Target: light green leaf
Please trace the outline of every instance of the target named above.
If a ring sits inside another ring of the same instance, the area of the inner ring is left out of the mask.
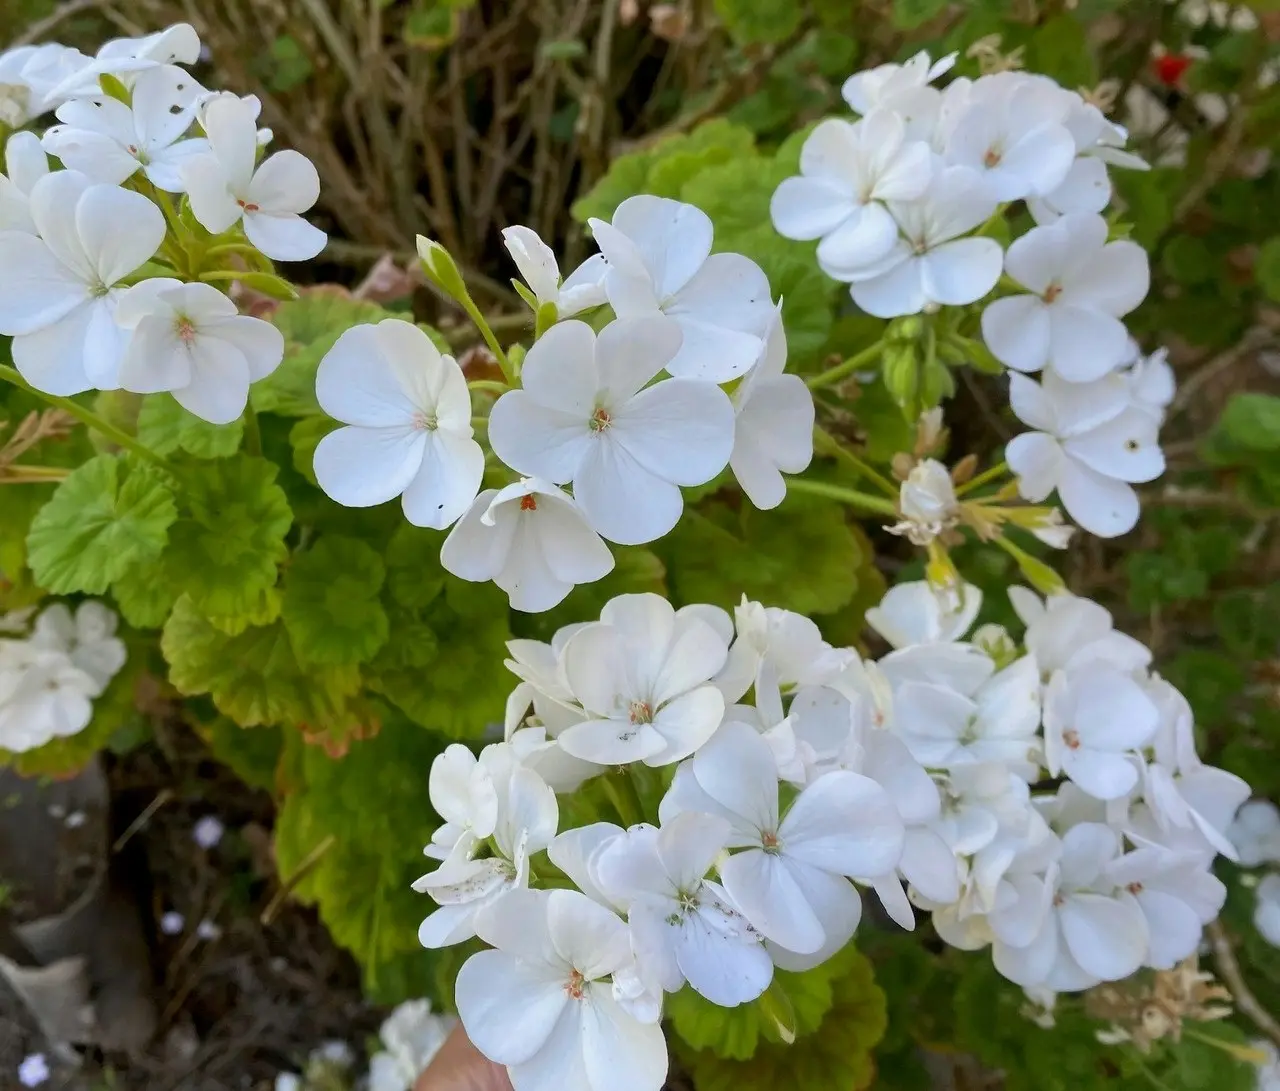
[[[212,425],[184,409],[169,393],[149,395],[143,400],[137,423],[139,440],[158,454],[165,455],[181,450],[199,458],[222,458],[234,454],[239,448],[243,437],[244,425],[241,419],[226,425]]]
[[[161,636],[161,649],[170,666],[170,681],[178,691],[188,696],[209,693],[219,711],[244,727],[278,723],[322,725],[343,715],[346,699],[357,691],[361,680],[355,667],[330,667],[310,673],[299,664],[284,626],[278,622],[268,626],[249,628],[234,637],[211,625],[188,596],[181,597],[176,604]]]
[[[388,618],[378,598],[386,573],[382,556],[368,545],[356,539],[327,535],[305,552],[294,557],[286,578],[282,617],[300,661],[317,665],[346,665],[367,662],[380,650],[388,638]]]
[[[164,575],[164,567],[151,561],[130,566],[111,586],[111,593],[122,615],[129,625],[137,629],[158,628],[163,625],[180,592],[176,585]]]
[[[262,610],[262,594],[276,583],[278,567],[287,555],[285,537],[292,523],[292,513],[283,490],[275,483],[278,468],[269,462],[243,454],[190,467],[182,474],[185,515],[173,526],[164,560],[166,578],[191,596],[194,606],[206,615],[232,619]]]
[[[38,583],[51,592],[101,594],[134,564],[154,561],[165,548],[169,530],[177,515],[172,491],[166,478],[153,467],[121,456],[104,454],[87,461],[59,485],[52,498],[34,518],[27,538],[28,562]]]
[[[715,11],[735,40],[741,45],[762,44],[776,44],[782,42],[798,28],[804,13],[801,5],[792,0],[714,0]]]

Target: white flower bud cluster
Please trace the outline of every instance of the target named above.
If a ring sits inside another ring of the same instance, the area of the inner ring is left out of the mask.
[[[44,609],[28,626],[29,617],[22,613],[0,616],[0,749],[20,754],[56,739],[77,734],[90,724],[94,702],[126,663],[126,647],[115,635],[119,617],[98,601],[82,602],[74,612],[59,602]]]
[[[733,614],[700,604],[676,609],[658,595],[619,595],[594,622],[565,627],[548,643],[512,640],[508,666],[520,679],[507,705],[506,739],[475,754],[452,745],[431,768],[430,800],[445,820],[425,852],[441,863],[414,885],[439,903],[419,929],[423,945],[440,948],[478,936],[492,946],[463,965],[455,990],[461,1018],[473,1043],[510,1070],[515,1083],[603,1091],[621,1070],[636,1089],[658,1089],[665,1078],[668,1054],[659,1025],[663,995],[688,985],[714,1003],[733,1008],[768,989],[775,967],[803,971],[835,955],[855,934],[868,890],[897,924],[909,930],[926,910],[943,940],[962,949],[987,949],[1003,976],[1041,992],[1073,992],[1150,968],[1167,969],[1194,953],[1226,894],[1210,869],[1217,854],[1236,856],[1225,832],[1250,789],[1238,777],[1203,764],[1195,753],[1190,709],[1180,692],[1150,669],[1150,651],[1119,631],[1098,604],[1065,593],[1043,600],[1021,587],[1009,592],[1026,629],[1020,641],[998,626],[984,626],[966,642],[983,600],[971,585],[951,604],[922,582],[895,586],[867,619],[894,649],[876,661],[828,644],[809,618],[744,600]],[[627,827],[604,822],[561,830],[557,793],[573,793],[597,778]],[[651,822],[630,768],[676,766]]]
[[[325,234],[301,218],[319,196],[319,178],[313,165],[296,151],[280,151],[259,161],[259,150],[272,134],[257,127],[258,99],[208,91],[185,69],[199,58],[201,45],[193,27],[179,23],[155,35],[107,42],[95,58],[59,45],[22,47],[0,54],[0,128],[31,124],[53,111],[57,122],[40,134],[24,128],[3,142],[5,173],[0,176],[0,333],[12,337],[12,361],[27,383],[46,394],[69,396],[92,390],[124,390],[142,394],[168,391],[191,413],[217,425],[235,421],[245,410],[250,384],[269,375],[282,361],[284,338],[269,322],[244,315],[219,288],[195,278],[188,265],[198,255],[237,251],[255,258],[294,261],[315,257],[327,242]]]
[[[1012,71],[932,85],[952,67],[954,54],[934,63],[922,52],[903,65],[887,64],[849,77],[842,94],[861,119],[821,121],[802,147],[799,176],[785,180],[774,194],[771,211],[776,229],[786,237],[818,241],[817,260],[827,274],[849,284],[852,301],[870,315],[889,318],[985,303],[979,326],[987,348],[1010,372],[1013,413],[1031,430],[1014,438],[1005,454],[1024,498],[1038,504],[1055,491],[1068,514],[1085,530],[1107,538],[1132,530],[1140,507],[1132,485],[1156,479],[1165,467],[1156,435],[1173,392],[1173,376],[1161,353],[1144,359],[1120,320],[1143,300],[1150,286],[1147,254],[1132,240],[1114,239],[1102,214],[1113,197],[1108,166],[1146,170],[1146,163],[1122,149],[1127,135],[1080,95],[1041,75]],[[1036,224],[1004,249],[985,232],[1011,202],[1023,201]]]

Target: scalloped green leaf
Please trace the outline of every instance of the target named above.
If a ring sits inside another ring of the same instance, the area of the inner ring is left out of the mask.
[[[387,572],[381,554],[357,539],[331,535],[324,537],[304,553],[295,555],[286,578],[282,617],[298,657],[305,663],[319,665],[358,664],[372,659],[387,641],[389,629],[387,614],[378,599]]]
[[[76,592],[101,595],[134,564],[155,561],[164,550],[177,515],[172,489],[163,474],[149,464],[134,461],[124,456],[103,454],[89,460],[67,477],[33,520],[27,538],[28,562],[39,585],[57,594]]]
[[[294,519],[286,495],[276,482],[277,467],[263,459],[242,455],[188,466],[182,474],[184,514],[170,531],[170,545],[164,554],[165,576],[190,596],[194,606],[206,615],[228,619],[260,617],[264,592],[277,582],[278,567],[288,554],[284,539]]]
[[[332,667],[310,672],[299,663],[283,623],[251,628],[232,636],[215,627],[199,610],[188,595],[183,597],[176,604],[161,636],[161,649],[170,666],[170,682],[185,696],[209,694],[218,710],[244,727],[281,723],[322,725],[343,715],[346,700],[358,691],[361,676],[355,667]]]

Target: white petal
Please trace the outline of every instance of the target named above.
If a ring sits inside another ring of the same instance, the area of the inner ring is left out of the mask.
[[[15,337],[11,347],[14,365],[28,383],[43,392],[63,396],[69,396],[94,388],[95,384],[87,369],[87,347],[97,308],[91,303],[84,303],[66,316],[36,332]]]
[[[416,412],[435,409],[427,392],[426,376],[429,370],[441,367],[439,354],[422,331],[399,320],[385,320],[395,325],[383,331],[382,325],[361,324],[345,330],[319,364],[316,382],[317,399],[327,414],[344,423],[374,428],[411,427]]]
[[[826,937],[821,923],[781,857],[755,848],[731,855],[720,867],[722,882],[729,895],[753,927],[780,946],[799,954],[810,954],[822,948]]]
[[[738,350],[739,339],[725,337],[720,359],[707,358],[688,344],[684,345],[667,366],[674,376],[696,377],[719,382],[744,374],[755,361],[763,347],[763,338],[773,321],[774,309],[767,277],[756,263],[742,254],[712,254],[694,276],[663,308],[673,318],[690,320],[696,325],[750,335],[759,344],[752,344],[749,358],[743,361],[749,350]],[[689,341],[689,321],[681,323]]]
[[[848,272],[850,280],[854,271],[867,268],[886,257],[893,248],[899,237],[898,225],[888,211],[877,202],[859,207],[840,225],[823,239],[818,248],[817,254],[820,266],[837,279],[845,279],[843,273]]]
[[[45,243],[33,235],[14,231],[0,233],[0,333],[15,335],[31,333],[59,320],[90,299],[87,286],[56,258]],[[45,364],[57,369],[66,362],[48,360]]]
[[[581,1048],[590,1091],[658,1091],[664,1084],[668,1069],[667,1043],[660,1025],[641,1023],[623,1009],[604,986],[593,985],[581,1005]]]
[[[1135,309],[1146,296],[1150,282],[1149,261],[1146,251],[1136,243],[1128,240],[1119,240],[1108,244],[1067,282],[1067,295],[1072,303],[1095,307],[1108,314],[1120,317]]]
[[[657,850],[666,872],[678,889],[691,889],[708,873],[726,843],[730,830],[728,822],[718,816],[687,813],[675,817],[663,825],[658,837]]]
[[[677,377],[709,383],[726,382],[747,372],[759,359],[764,347],[764,339],[754,334],[723,328],[690,313],[681,312],[676,315],[682,334],[681,349],[668,365],[669,373]]]
[[[292,150],[284,150],[269,156],[257,169],[248,190],[247,201],[258,205],[262,212],[270,216],[284,216],[300,214],[311,208],[319,197],[320,185],[318,173],[310,160],[300,153]]]
[[[1058,485],[1060,499],[1072,519],[1084,529],[1100,537],[1115,537],[1126,533],[1136,525],[1140,510],[1137,495],[1130,485],[1103,476],[1084,465],[1069,459],[1064,459]]]
[[[776,231],[788,238],[802,240],[813,240],[829,234],[856,211],[850,188],[838,181],[815,177],[798,176],[785,179],[774,192],[770,205],[771,218]]]
[[[1146,922],[1137,903],[1130,896],[1122,900],[1089,894],[1076,894],[1066,899],[1059,911],[1063,937],[1072,956],[1086,972],[1103,980],[1119,980],[1132,974],[1140,967],[1146,956],[1148,937]]]
[[[411,428],[383,428],[343,427],[323,437],[317,447],[314,458],[314,468],[318,483],[325,493],[341,505],[352,507],[366,507],[383,503],[403,493],[422,468],[426,442],[425,433]]]
[[[548,898],[547,923],[552,945],[565,963],[573,966],[589,979],[606,975],[627,965],[632,960],[625,924],[615,913],[577,891],[552,890]]]
[[[594,529],[607,540],[626,545],[642,544],[664,536],[674,528],[683,510],[683,498],[679,488],[646,469],[623,445],[609,437],[610,430],[594,435],[586,433],[586,454],[573,479],[575,500]],[[552,474],[542,474],[554,480]]]
[[[253,174],[257,150],[257,109],[253,101],[228,94],[215,96],[204,109],[201,120],[216,159],[231,190],[240,196],[246,196]]]
[[[997,300],[986,307],[982,313],[981,324],[983,339],[994,356],[1007,366],[1023,372],[1033,372],[1042,369],[1049,359],[1050,339],[1050,325],[1049,310],[1040,298],[1030,295],[1018,295]]]
[[[242,218],[243,210],[231,190],[228,178],[219,159],[213,154],[195,156],[183,163],[180,169],[181,182],[188,198],[193,216],[207,230],[213,234],[221,234]]]
[[[725,916],[705,909],[687,914],[678,936],[675,954],[680,971],[693,989],[719,1006],[732,1007],[754,1000],[769,986],[773,976],[773,963],[763,944],[726,931],[733,926]]]
[[[1195,953],[1201,940],[1203,929],[1201,919],[1187,903],[1169,893],[1157,890],[1144,890],[1136,896],[1148,924],[1149,944],[1146,964],[1158,970],[1171,970],[1179,962]]]
[[[737,816],[756,831],[776,832],[778,824],[778,782],[773,758],[767,744],[754,729],[740,723],[728,722],[695,755],[692,768],[699,787],[729,813]]]
[[[537,493],[538,513],[536,524],[537,535],[543,543],[548,565],[557,578],[575,584],[592,582],[601,578],[614,568],[614,559],[608,548],[587,523],[579,508],[559,490]]]
[[[818,950],[810,953],[781,949],[774,943],[769,944],[770,953],[779,968],[791,971],[803,971],[825,962],[841,950],[852,937],[861,919],[861,897],[848,879],[784,858],[785,866],[819,921],[824,934],[824,942]]]
[[[989,293],[999,279],[1003,263],[1003,254],[998,243],[991,239],[981,238],[964,238],[944,243],[929,250],[920,258],[920,276],[924,291],[930,300],[947,305],[960,306],[975,302]]]
[[[1011,470],[1017,476],[1020,496],[1034,503],[1040,503],[1057,487],[1064,473],[1067,462],[1057,441],[1043,432],[1030,432],[1017,436],[1006,446],[1005,457]]]
[[[542,477],[556,484],[564,484],[576,477],[597,447],[604,445],[597,434],[592,433],[588,424],[589,416],[540,405],[526,390],[513,390],[502,395],[491,410],[489,420],[489,440],[494,452],[504,463],[521,473]]]
[[[673,296],[693,277],[710,253],[713,233],[712,222],[699,208],[670,199],[644,195],[628,198],[619,205],[613,216],[612,225],[627,236],[638,248],[660,300]]]
[[[121,365],[120,382],[122,388],[135,393],[153,393],[187,386],[192,380],[192,361],[184,342],[178,337],[172,320],[161,316],[143,318],[136,326]]]
[[[724,697],[715,685],[705,685],[682,695],[664,705],[656,715],[652,725],[667,742],[663,749],[644,758],[645,763],[655,767],[679,761],[698,750],[715,732],[724,717]]]
[[[619,411],[610,430],[612,436],[643,468],[661,479],[680,485],[698,485],[710,480],[724,468],[732,450],[735,421],[732,405],[722,390],[712,384],[680,379],[662,381],[639,393]]]
[[[487,950],[472,956],[459,971],[455,984],[455,999],[461,1020],[472,1043],[488,1058],[502,1064],[514,1065],[529,1060],[543,1047],[569,1001],[562,982],[549,975],[545,967],[527,963],[502,951]]]
[[[403,492],[403,509],[409,522],[417,526],[444,529],[458,520],[471,504],[479,490],[484,470],[484,452],[475,440],[438,429],[426,431],[420,469]]]
[[[923,286],[920,260],[911,255],[877,276],[851,284],[850,293],[853,300],[862,310],[875,317],[889,318],[918,313],[923,309],[928,299]]]
[[[239,418],[245,411],[251,377],[248,362],[238,348],[230,343],[198,337],[191,349],[192,372],[190,384],[173,390],[174,398],[190,412],[213,424],[227,424]]]
[[[1133,762],[1118,754],[1082,748],[1078,750],[1065,749],[1062,754],[1062,768],[1068,777],[1088,794],[1099,800],[1119,799],[1128,794],[1138,782],[1138,772]]]
[[[1047,309],[1051,329],[1049,363],[1062,378],[1074,383],[1086,383],[1101,378],[1116,367],[1124,358],[1128,343],[1128,333],[1120,321],[1101,311],[1059,302]]]
[[[1086,433],[1071,438],[1063,445],[1067,454],[1102,475],[1131,483],[1148,482],[1160,476],[1165,470],[1164,456],[1157,443],[1156,429],[1148,415],[1134,408]]]
[[[76,204],[75,223],[86,253],[103,285],[110,286],[136,269],[153,256],[164,240],[166,229],[163,213],[143,195],[108,186],[93,186],[86,190]]]
[[[871,878],[891,873],[900,860],[904,835],[902,821],[888,794],[870,778],[848,771],[836,771],[825,774],[809,785],[795,801],[783,820],[779,834],[784,853],[819,869],[849,876]]]
[[[244,228],[247,239],[266,256],[278,261],[302,261],[312,259],[323,250],[327,242],[327,235],[298,215],[274,215],[263,212],[251,212],[246,210],[244,217]]]
[[[285,347],[283,335],[277,327],[265,320],[245,315],[232,315],[209,325],[210,334],[237,347],[245,357],[248,364],[251,381],[258,381],[273,373],[282,361]]]
[[[594,354],[600,394],[610,406],[620,406],[631,399],[668,365],[679,351],[683,339],[680,324],[660,313],[640,317],[620,318],[606,325],[595,340]],[[587,415],[594,411],[596,391],[592,390],[574,401],[574,408],[584,407]],[[565,362],[559,359],[551,380],[561,392],[566,387]],[[555,402],[544,402],[564,409],[564,393],[557,393]]]

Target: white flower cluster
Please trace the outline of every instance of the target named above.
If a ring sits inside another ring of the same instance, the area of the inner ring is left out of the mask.
[[[675,608],[657,595],[619,595],[594,622],[562,628],[549,644],[512,640],[508,667],[521,679],[507,703],[506,738],[475,755],[459,744],[447,748],[430,770],[430,798],[444,822],[424,852],[441,863],[414,885],[439,903],[420,928],[420,942],[433,949],[479,936],[493,948],[469,958],[457,978],[456,999],[468,1036],[490,1059],[509,1067],[516,1087],[599,1091],[661,1087],[668,1064],[660,1021],[663,995],[688,985],[714,1003],[730,1008],[761,996],[777,967],[799,971],[826,961],[850,940],[862,915],[861,889],[872,890],[890,917],[906,929],[926,909],[942,939],[965,950],[990,947],[998,971],[1024,987],[1068,992],[1127,977],[1143,966],[1167,969],[1194,952],[1226,893],[1210,869],[1216,854],[1235,855],[1223,832],[1249,789],[1241,780],[1196,758],[1190,708],[1176,689],[1149,669],[1149,650],[1114,629],[1105,608],[1066,593],[1044,601],[1023,588],[1010,593],[1027,630],[1021,644],[999,626],[984,626],[965,642],[982,600],[968,585],[958,606],[945,605],[924,582],[895,586],[867,619],[894,649],[876,662],[826,643],[809,618],[744,600],[732,616],[710,605]],[[597,776],[630,827],[596,823],[562,831],[556,797]],[[651,825],[627,766],[676,766]]]
[[[704,485],[728,467],[756,506],[774,508],[785,496],[783,473],[799,473],[813,458],[814,405],[803,379],[784,373],[787,341],[763,271],[743,255],[712,252],[712,221],[696,207],[667,199],[639,195],[622,202],[610,223],[591,221],[600,251],[562,282],[555,256],[536,234],[523,226],[506,229],[506,244],[527,283],[525,296],[548,325],[522,359],[518,386],[501,393],[487,419],[487,445],[517,480],[482,491],[486,453],[474,436],[468,380],[453,357],[441,354],[423,330],[397,318],[346,330],[320,364],[316,391],[322,409],[346,426],[322,438],[314,457],[315,476],[327,495],[345,506],[369,506],[400,497],[406,518],[415,525],[452,530],[442,548],[442,565],[463,580],[496,582],[520,611],[539,612],[555,606],[578,584],[599,580],[615,563],[605,540],[629,546],[669,534],[683,514],[682,486]],[[598,329],[571,316],[609,304],[612,319]]]
[[[903,65],[889,64],[853,75],[844,85],[843,96],[860,118],[823,120],[803,144],[800,176],[784,180],[772,198],[772,219],[779,233],[795,239],[818,239],[817,258],[825,273],[849,285],[853,301],[870,315],[889,318],[976,304],[997,292],[981,313],[981,333],[992,354],[1010,369],[1012,410],[1031,431],[1013,439],[1006,455],[1025,499],[1038,503],[1054,492],[1080,527],[1104,537],[1132,530],[1139,512],[1132,484],[1154,480],[1164,469],[1156,435],[1173,386],[1162,356],[1142,359],[1120,319],[1140,304],[1150,286],[1147,255],[1135,242],[1111,237],[1102,215],[1113,194],[1107,165],[1145,169],[1143,161],[1123,150],[1126,134],[1083,98],[1043,76],[1016,71],[953,80],[943,89],[932,85],[954,62],[954,54],[933,64],[922,52]],[[1023,201],[1036,224],[1003,250],[985,229],[1012,202]],[[1040,384],[1023,374],[1042,372]]]
[[[1280,808],[1268,800],[1254,800],[1242,805],[1226,835],[1238,853],[1238,861],[1243,867],[1252,868],[1268,865],[1280,865]],[[1271,870],[1258,881],[1251,876],[1244,878],[1247,883],[1256,882],[1253,922],[1260,935],[1274,946],[1280,947],[1280,870]]]
[[[119,617],[98,601],[85,601],[74,612],[59,602],[46,608],[27,629],[27,619],[20,615],[0,616],[0,749],[19,753],[42,746],[53,739],[76,735],[91,722],[93,700],[101,695],[126,661],[126,646],[115,636]]]
[[[67,396],[90,390],[125,390],[141,394],[169,391],[189,411],[214,424],[230,423],[244,413],[250,384],[269,375],[282,361],[283,337],[269,322],[243,315],[217,287],[197,279],[199,260],[235,252],[288,261],[312,258],[324,247],[326,235],[300,217],[318,198],[319,182],[314,166],[296,151],[280,151],[258,162],[259,149],[271,133],[257,130],[258,100],[205,90],[182,66],[197,61],[201,44],[192,26],[181,23],[153,36],[108,42],[94,59],[60,45],[22,47],[0,55],[0,127],[24,125],[53,110],[58,121],[40,136],[28,130],[14,133],[4,146],[6,173],[0,176],[0,333],[12,337],[13,362],[26,381],[44,393]]]

